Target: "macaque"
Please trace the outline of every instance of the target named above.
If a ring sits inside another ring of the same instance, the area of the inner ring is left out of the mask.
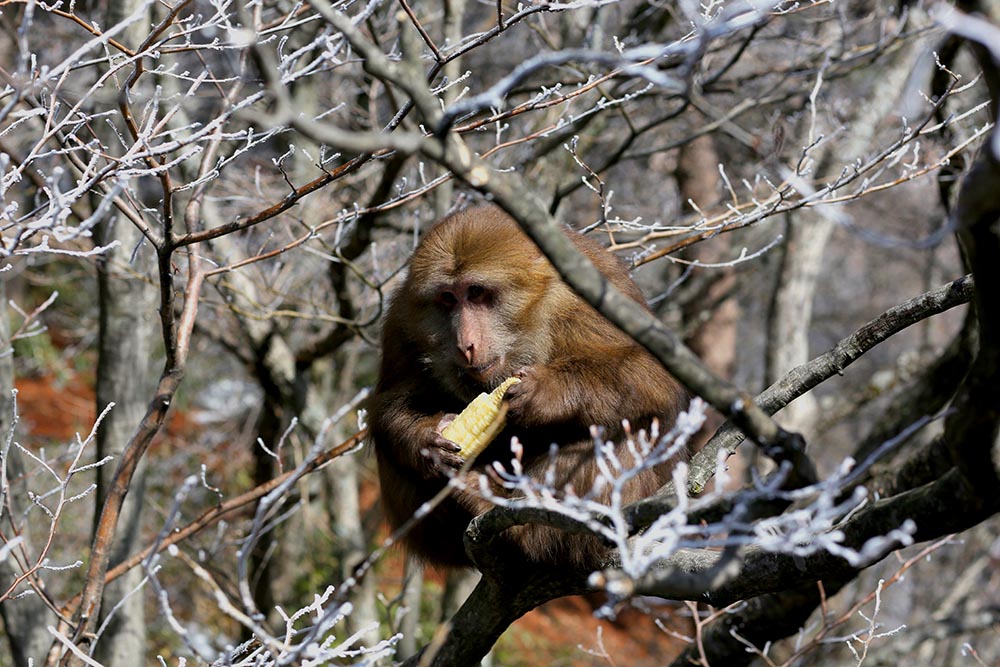
[[[496,207],[481,207],[456,214],[433,226],[413,254],[407,279],[390,301],[382,333],[383,349],[379,380],[369,403],[370,436],[377,458],[385,513],[394,528],[409,518],[464,466],[456,445],[441,436],[441,431],[470,400],[515,375],[522,381],[507,390],[507,426],[475,460],[465,490],[456,490],[403,538],[412,554],[438,567],[471,567],[463,545],[463,533],[471,519],[492,507],[480,494],[477,473],[484,473],[497,461],[510,469],[512,435],[523,445],[521,459],[525,472],[539,481],[551,465],[550,445],[555,442],[556,489],[570,485],[579,496],[589,492],[598,473],[590,427],[599,426],[605,438],[620,444],[625,437],[622,420],[628,420],[634,432],[659,420],[661,434],[669,429],[686,400],[684,389],[651,355],[574,293],[513,219]],[[509,529],[502,537],[502,547],[527,563],[597,569],[609,551],[595,535],[569,535],[550,527],[528,525]],[[644,299],[622,263],[594,241],[567,229],[570,239],[616,287],[639,303]],[[649,496],[664,483],[670,469],[645,471],[627,489],[626,503]],[[617,453],[624,462],[632,459],[624,445],[618,444]]]

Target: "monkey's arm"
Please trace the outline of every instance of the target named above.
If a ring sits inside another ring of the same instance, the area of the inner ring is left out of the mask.
[[[399,387],[376,395],[370,408],[370,428],[372,439],[381,459],[389,461],[400,468],[412,470],[422,477],[428,479],[444,476],[447,470],[460,468],[464,461],[457,453],[459,446],[441,436],[441,430],[456,416],[452,413],[423,411],[413,404],[411,397],[421,395],[416,388]]]

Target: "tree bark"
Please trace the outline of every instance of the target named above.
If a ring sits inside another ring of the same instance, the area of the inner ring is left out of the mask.
[[[811,329],[812,305],[818,278],[827,243],[833,230],[833,220],[808,213],[797,216],[795,221],[788,217],[785,228],[786,238],[780,270],[769,313],[768,341],[765,376],[765,382],[768,386],[794,368],[809,360],[809,333]],[[808,442],[811,438],[810,427],[815,423],[818,407],[815,397],[809,393],[798,398],[781,411],[778,420],[786,429],[802,433]]]
[[[112,215],[95,230],[98,243],[102,245],[117,241],[121,244],[106,253],[97,263],[99,310],[98,356],[96,386],[96,414],[100,414],[109,403],[116,404],[102,423],[96,437],[96,458],[115,457],[111,463],[97,468],[95,530],[108,490],[108,485],[124,450],[145,414],[156,382],[156,375],[151,359],[157,328],[157,292],[152,283],[135,277],[134,273],[155,274],[156,259],[141,233],[125,217]],[[133,594],[145,575],[137,567],[106,587],[101,608],[102,625],[108,623],[94,647],[95,658],[108,667],[129,667],[144,659],[146,647],[146,625],[143,594]],[[147,464],[141,463],[123,505],[110,563],[112,567],[139,548]],[[105,25],[113,26],[133,14],[141,4],[139,0],[107,3]],[[143,42],[149,28],[148,21],[135,21],[122,34],[124,42],[135,48]],[[118,138],[102,127],[102,142],[109,146],[117,145]]]
[[[146,411],[155,383],[151,362],[156,325],[156,291],[146,282],[128,275],[125,265],[142,235],[124,219],[113,219],[104,223],[100,236],[102,244],[117,239],[123,243],[98,262],[100,321],[96,400],[98,415],[110,402],[115,404],[103,422],[97,434],[97,459],[113,455],[114,463],[97,468],[97,507],[99,512],[106,497],[107,485],[119,458]],[[128,667],[136,664],[137,656],[144,656],[146,629],[143,595],[133,595],[124,599],[139,586],[144,576],[142,569],[136,568],[106,587],[101,616],[114,615],[95,648],[98,660],[110,667]],[[139,468],[123,507],[116,542],[110,564],[114,566],[140,547],[142,509],[146,480],[146,466],[144,462]],[[132,270],[148,264],[149,256],[140,249]]]

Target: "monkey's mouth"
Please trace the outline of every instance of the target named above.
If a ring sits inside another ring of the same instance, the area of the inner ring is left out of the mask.
[[[499,366],[501,359],[498,357],[482,364],[466,366],[465,371],[468,375],[477,381],[484,382],[488,379],[488,377],[495,368]]]

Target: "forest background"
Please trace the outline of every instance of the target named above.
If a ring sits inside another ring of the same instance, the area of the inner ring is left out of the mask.
[[[3,0],[0,7],[0,598],[0,665],[416,664],[589,665],[997,664],[1000,659],[998,428],[1000,140],[994,128],[1000,91],[1000,11],[989,2],[849,1],[416,1]],[[580,293],[646,346],[699,397],[686,428],[701,450],[664,493],[643,505],[606,512],[535,498],[486,516],[470,546],[485,575],[443,573],[407,562],[382,525],[372,457],[363,444],[363,400],[377,370],[379,318],[415,244],[434,219],[487,200],[512,213]],[[489,535],[525,520],[606,533],[621,555],[600,577],[536,576],[490,560]],[[652,315],[623,307],[559,244],[558,223],[589,233],[630,264],[652,307]]]

